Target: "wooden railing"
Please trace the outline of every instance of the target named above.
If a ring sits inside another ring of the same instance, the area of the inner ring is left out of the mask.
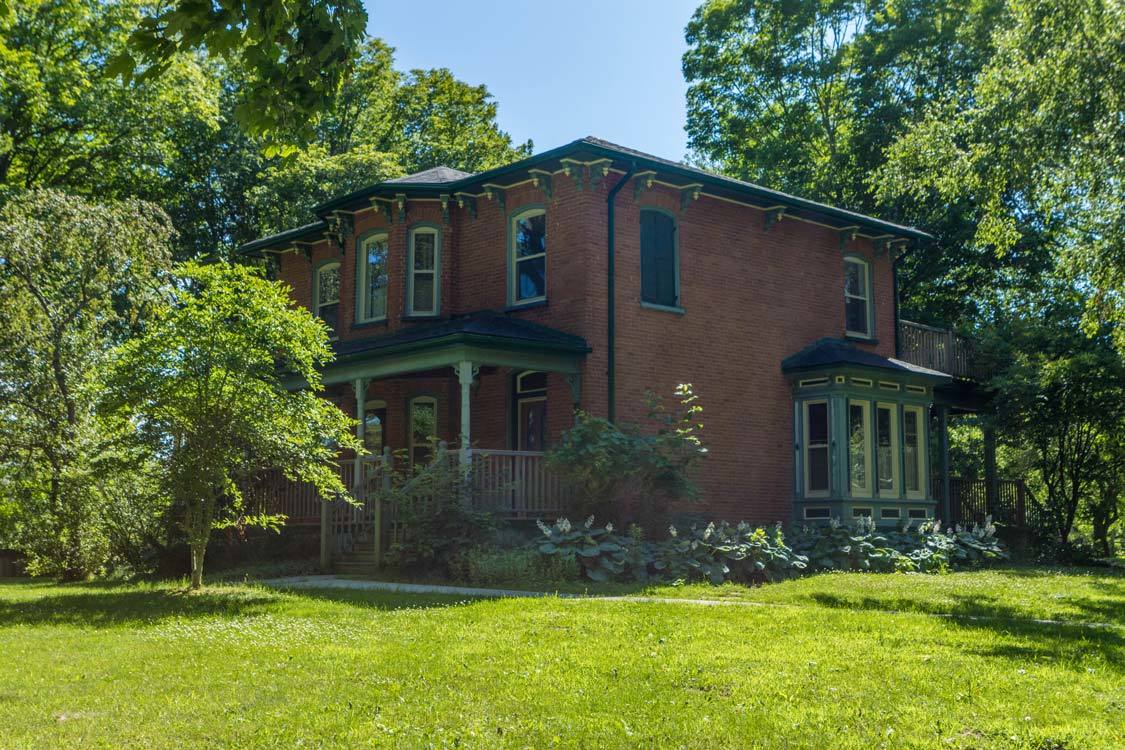
[[[950,477],[950,503],[951,517],[948,523],[966,525],[984,522],[990,515],[994,522],[1023,527],[1027,525],[1033,510],[1030,495],[1023,480],[998,480],[995,498],[990,507],[986,480]],[[944,486],[941,476],[935,476],[932,481],[933,497],[937,498],[939,509],[942,505]]]
[[[472,456],[472,502],[475,509],[514,518],[537,518],[559,513],[567,506],[570,496],[565,484],[546,464],[545,454],[539,452],[495,450],[474,450]]]
[[[983,382],[991,375],[977,361],[970,341],[948,330],[900,319],[898,323],[898,357],[907,362],[951,375],[955,377]]]

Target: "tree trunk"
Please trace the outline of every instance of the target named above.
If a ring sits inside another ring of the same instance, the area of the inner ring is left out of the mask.
[[[206,547],[206,543],[199,544],[195,543],[190,546],[191,552],[191,590],[199,590],[202,586],[203,566]]]

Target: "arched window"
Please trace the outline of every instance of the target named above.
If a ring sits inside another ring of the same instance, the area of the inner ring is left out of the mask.
[[[526,371],[516,375],[514,392],[516,427],[515,434],[516,450],[525,451],[544,451],[546,446],[547,394],[547,373],[538,371]]]
[[[408,282],[406,309],[409,316],[438,316],[440,308],[440,232],[436,227],[421,226],[411,230],[409,237]]]
[[[522,304],[545,300],[547,294],[545,281],[547,244],[546,227],[546,211],[540,208],[533,208],[519,212],[512,217],[510,229],[510,254],[509,271],[510,281],[509,296],[511,304]]]
[[[642,303],[664,307],[679,308],[679,267],[675,219],[663,211],[652,209],[643,209],[640,213],[641,296]]]
[[[376,233],[364,237],[359,244],[357,279],[358,300],[356,322],[366,322],[382,320],[386,318],[388,271],[387,273],[388,239],[387,233]]]
[[[314,313],[326,323],[330,330],[331,337],[336,338],[338,334],[340,291],[340,264],[336,262],[329,262],[317,267],[314,274],[313,297]]]
[[[857,257],[846,257],[845,262],[844,295],[845,299],[845,331],[846,335],[868,338],[872,336],[872,322],[870,266],[867,261]]]
[[[381,454],[385,445],[385,440],[387,416],[387,406],[385,401],[379,400],[369,400],[365,403],[364,418],[364,446],[371,453],[375,455]]]

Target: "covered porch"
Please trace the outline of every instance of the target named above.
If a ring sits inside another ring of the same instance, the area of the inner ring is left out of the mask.
[[[498,313],[480,313],[461,318],[419,325],[380,337],[336,343],[337,359],[323,373],[327,397],[357,419],[356,435],[366,447],[366,455],[341,454],[341,479],[360,503],[359,508],[337,500],[323,503],[312,488],[275,479],[272,490],[266,492],[271,511],[288,515],[290,524],[320,527],[322,568],[328,569],[359,557],[378,565],[385,547],[398,531],[395,509],[382,507],[378,499],[389,485],[393,471],[407,474],[434,461],[452,462],[467,469],[465,500],[475,509],[511,519],[535,519],[558,513],[568,500],[565,486],[546,466],[544,450],[568,428],[581,401],[581,373],[588,347],[582,338]]]

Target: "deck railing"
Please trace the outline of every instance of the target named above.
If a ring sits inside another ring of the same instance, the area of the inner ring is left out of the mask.
[[[981,382],[988,379],[990,374],[977,360],[972,344],[969,340],[948,330],[900,319],[898,323],[898,357],[907,362],[938,371],[960,378]]]
[[[472,502],[475,509],[513,518],[538,518],[561,512],[568,504],[570,493],[561,478],[547,466],[545,454],[541,452],[496,450],[475,450],[472,454]]]

